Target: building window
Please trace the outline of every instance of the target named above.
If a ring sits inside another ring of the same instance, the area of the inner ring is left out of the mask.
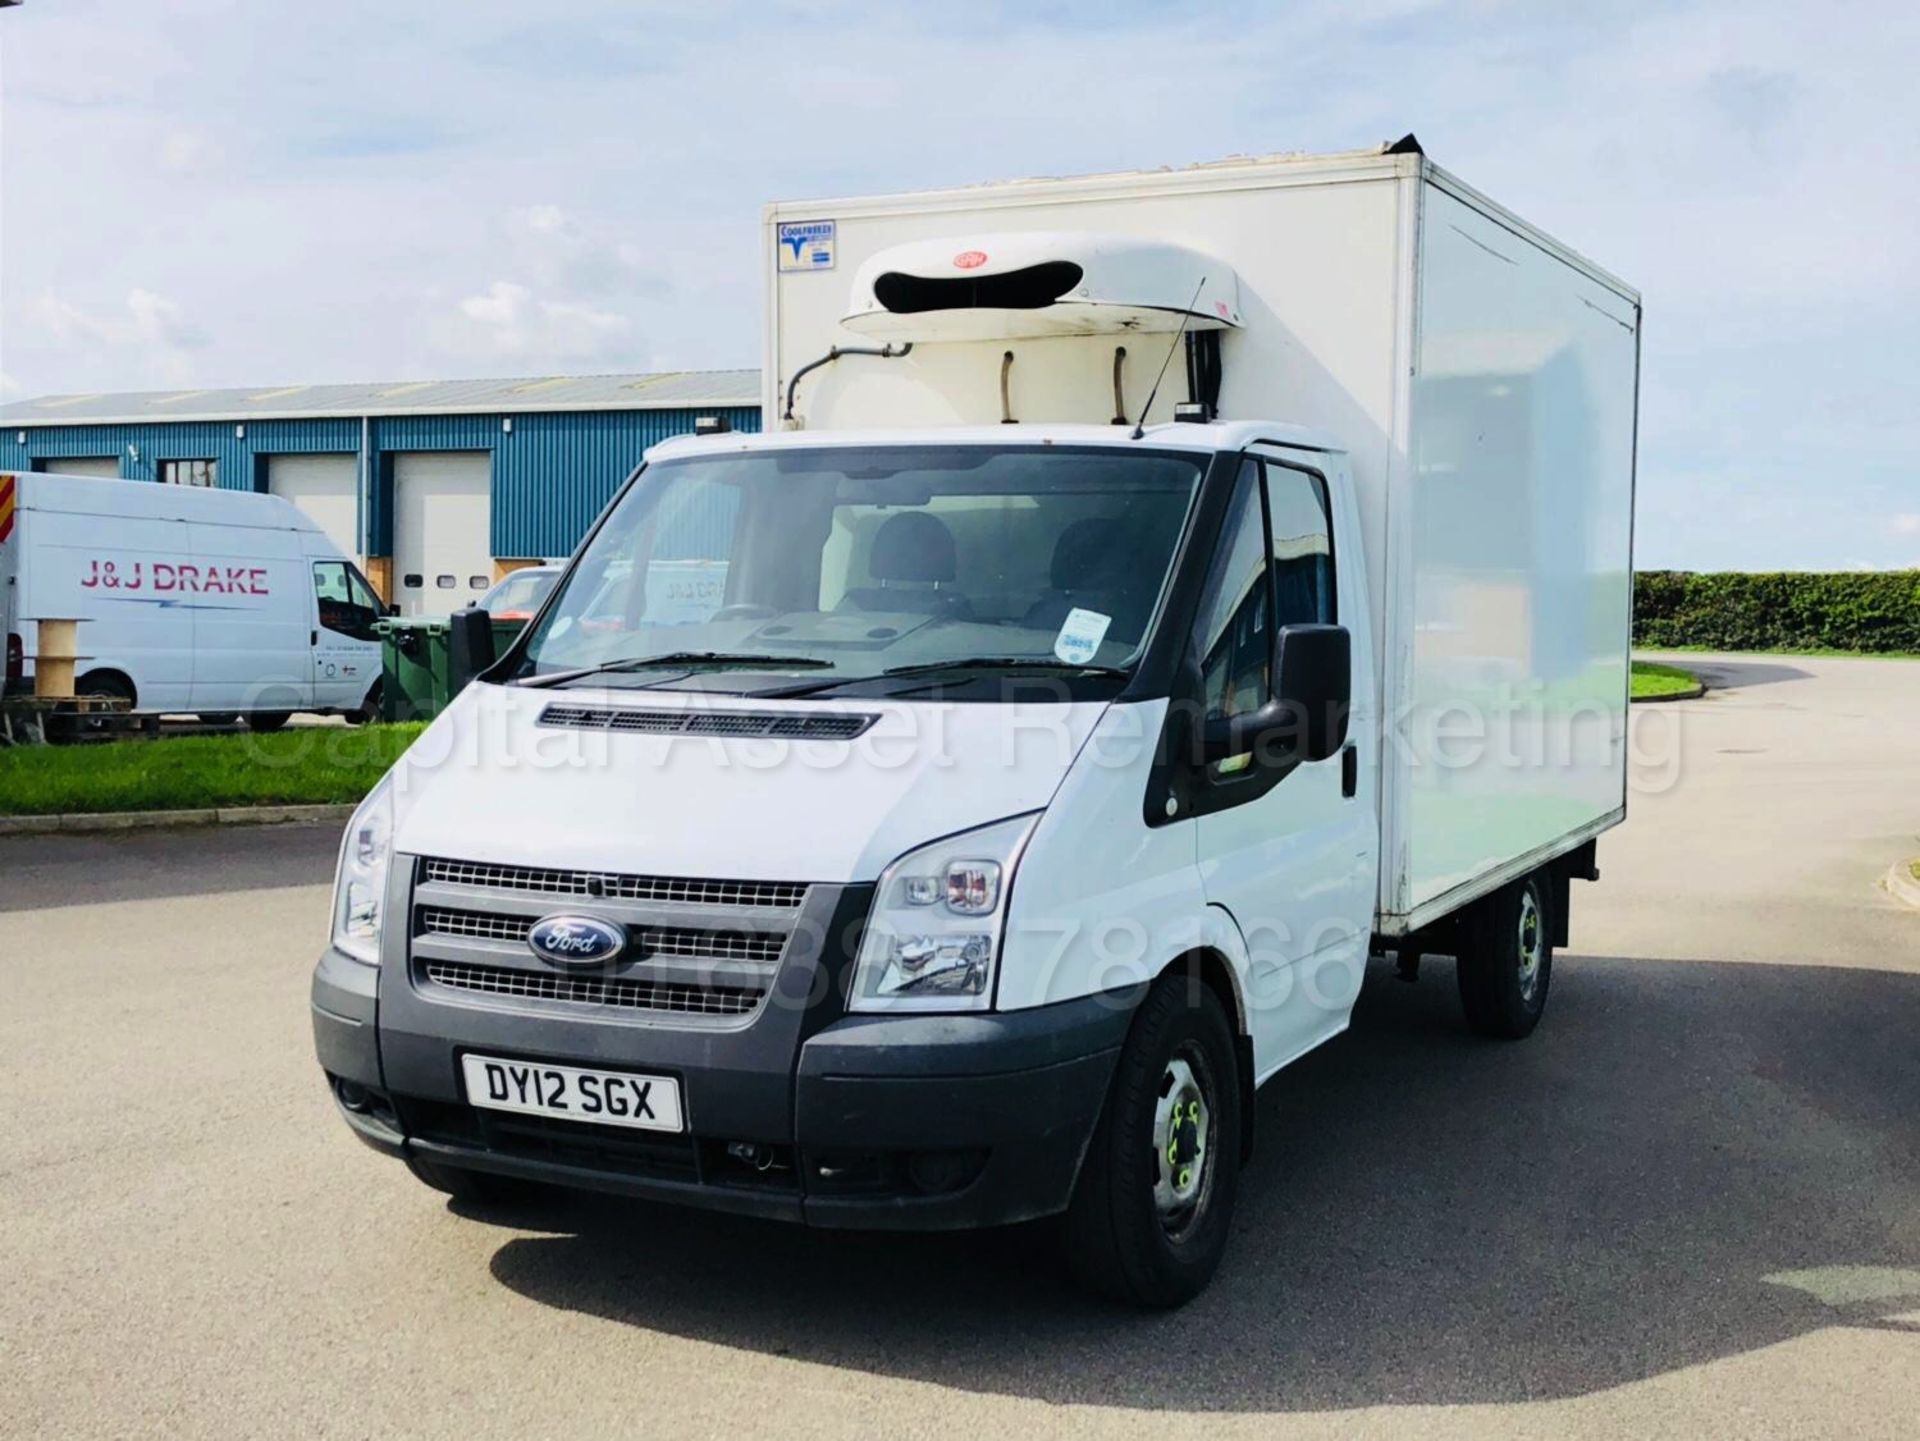
[[[213,460],[184,460],[163,460],[159,462],[159,480],[164,483],[204,488],[217,486],[217,462]]]

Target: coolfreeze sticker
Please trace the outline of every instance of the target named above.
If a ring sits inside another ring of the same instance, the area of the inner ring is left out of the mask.
[[[815,271],[833,269],[835,262],[836,223],[832,220],[780,222],[777,229],[778,270],[782,272]]]

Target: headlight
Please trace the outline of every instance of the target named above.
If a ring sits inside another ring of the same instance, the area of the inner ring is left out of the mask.
[[[338,862],[333,907],[332,943],[335,948],[365,963],[378,965],[379,959],[383,905],[392,848],[392,787],[384,778],[360,805],[347,827]]]
[[[1008,890],[1020,855],[1038,819],[1037,812],[950,837],[903,855],[883,871],[858,955],[849,1005],[855,1011],[898,1010],[935,1011],[984,1010],[991,1005],[994,973],[1001,944]]]

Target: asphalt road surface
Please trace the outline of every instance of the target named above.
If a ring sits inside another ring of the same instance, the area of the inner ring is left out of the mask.
[[[310,1055],[305,990],[324,921],[335,834],[301,828],[0,840],[0,1435],[488,1436],[1431,1435],[1914,1437],[1920,1425],[1920,920],[1877,884],[1895,857],[1920,853],[1920,663],[1694,659],[1725,686],[1700,702],[1637,709],[1633,819],[1601,844],[1602,884],[1581,888],[1547,1023],[1524,1045],[1476,1043],[1461,1028],[1447,962],[1412,987],[1375,968],[1350,1031],[1261,1092],[1260,1133],[1228,1258],[1212,1290],[1180,1313],[1149,1316],[1087,1304],[1061,1280],[1047,1228],[940,1238],[837,1236],[592,1198],[465,1213],[353,1141],[333,1113]]]

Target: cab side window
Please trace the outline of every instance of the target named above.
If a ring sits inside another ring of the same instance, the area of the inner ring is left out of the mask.
[[[376,640],[373,626],[381,612],[363,581],[358,587],[354,583],[358,578],[345,561],[315,562],[312,566],[319,625],[328,631],[358,640]]]
[[[1214,563],[1197,612],[1192,642],[1202,676],[1205,715],[1209,718],[1230,718],[1258,709],[1270,693],[1271,589],[1268,583],[1269,537],[1263,510],[1259,463],[1247,460],[1242,467]]]
[[[1337,622],[1329,504],[1324,481],[1312,473],[1270,463],[1265,468],[1277,626]]]
[[[365,576],[354,566],[348,564],[347,568],[351,602],[377,617],[386,613],[386,607]]]

